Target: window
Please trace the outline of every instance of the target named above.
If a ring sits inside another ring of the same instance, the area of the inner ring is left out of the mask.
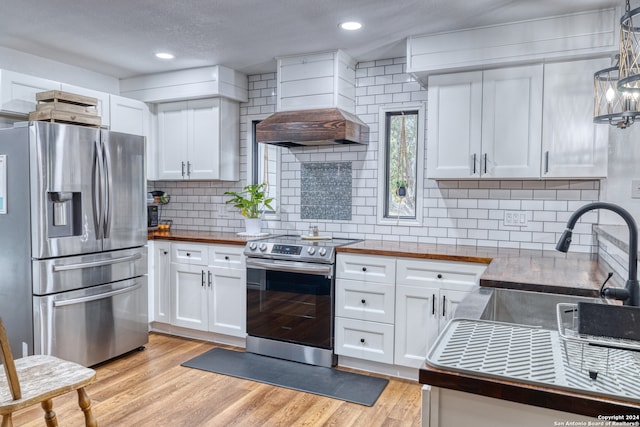
[[[419,113],[415,110],[401,111],[385,112],[385,157],[386,161],[385,176],[385,192],[386,196],[384,217],[389,218],[416,219],[417,162],[418,134],[418,125]]]
[[[258,143],[255,137],[256,126],[261,120],[251,120],[251,142],[250,146],[251,152],[251,174],[250,183],[255,184],[266,183],[266,194],[267,198],[273,198],[271,205],[274,211],[265,211],[265,214],[274,214],[278,211],[279,165],[280,148],[269,144]]]

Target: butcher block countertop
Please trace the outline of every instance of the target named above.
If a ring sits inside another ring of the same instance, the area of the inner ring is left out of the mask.
[[[565,294],[592,297],[598,296],[600,286],[607,277],[602,265],[597,260],[597,256],[589,254],[571,253],[565,254],[555,251],[520,250],[465,246],[394,242],[371,240],[365,240],[354,244],[336,248],[337,252],[342,253],[364,254],[422,259],[488,264],[487,269],[481,277],[480,286]]]
[[[223,232],[211,232],[199,231],[177,230],[173,230],[167,231],[152,231],[148,233],[148,240],[166,240],[187,242],[209,244],[224,244],[244,246],[248,240],[256,239],[247,237],[239,236],[235,233]]]

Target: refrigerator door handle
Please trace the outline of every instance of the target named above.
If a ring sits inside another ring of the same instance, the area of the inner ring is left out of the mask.
[[[106,185],[105,198],[106,203],[105,207],[104,238],[109,238],[110,236],[112,214],[113,212],[113,196],[112,191],[113,185],[112,174],[111,157],[109,152],[103,144],[103,159],[105,163],[105,187]]]
[[[73,264],[65,265],[54,265],[52,268],[53,272],[57,272],[96,267],[110,265],[123,262],[134,261],[143,257],[140,253],[136,253],[136,254],[128,256],[104,260]]]
[[[104,175],[104,167],[102,161],[100,144],[98,141],[94,141],[95,145],[94,162],[95,172],[94,170],[93,185],[94,195],[93,199],[94,217],[96,232],[96,239],[101,239],[103,235],[103,209],[104,181],[103,177]]]
[[[111,297],[120,294],[127,293],[140,288],[141,284],[139,283],[129,287],[108,292],[99,294],[82,297],[63,300],[53,302],[53,307],[59,307],[71,305],[88,302]]]

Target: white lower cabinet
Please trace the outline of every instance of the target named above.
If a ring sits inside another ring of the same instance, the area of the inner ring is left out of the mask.
[[[483,264],[363,255],[343,254],[339,253],[337,257],[336,286],[336,354],[345,356],[411,368],[419,368],[424,362],[428,350],[448,320],[452,318],[458,303],[478,284],[481,275],[487,267]]]
[[[338,317],[336,320],[336,354],[389,364],[393,364],[394,330],[393,324],[365,321],[355,319]]]
[[[243,247],[238,246],[173,243],[171,253],[170,296],[171,300],[170,321],[172,325],[190,329],[224,334],[244,338],[246,331],[246,273],[242,256]]]
[[[171,243],[166,241],[154,241],[151,246],[153,251],[149,258],[153,257],[153,320],[158,322],[171,323]]]

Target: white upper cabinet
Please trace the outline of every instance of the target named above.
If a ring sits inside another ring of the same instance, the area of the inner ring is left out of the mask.
[[[224,98],[205,99],[159,104],[157,113],[158,125],[158,179],[239,180],[239,103]]]
[[[537,65],[435,76],[429,77],[427,149],[427,177],[439,179],[491,178],[539,178],[542,111],[542,89],[543,67]]]
[[[58,82],[28,75],[5,70],[0,70],[0,112],[7,114],[23,116],[28,114],[36,109],[36,93],[51,90],[60,90],[62,85]]]
[[[97,99],[97,113],[101,118],[101,125],[108,127],[110,124],[110,97],[109,93],[94,90],[63,83],[61,83],[61,91],[67,92],[85,96],[92,97]]]
[[[110,130],[125,133],[145,136],[148,137],[150,128],[150,113],[149,109],[145,103],[137,100],[114,95],[110,95]]]
[[[607,154],[609,126],[593,123],[594,100],[593,85],[594,72],[610,66],[610,58],[605,58],[546,64],[544,71],[544,94],[542,152],[542,165],[541,176],[547,178],[607,177]]]

